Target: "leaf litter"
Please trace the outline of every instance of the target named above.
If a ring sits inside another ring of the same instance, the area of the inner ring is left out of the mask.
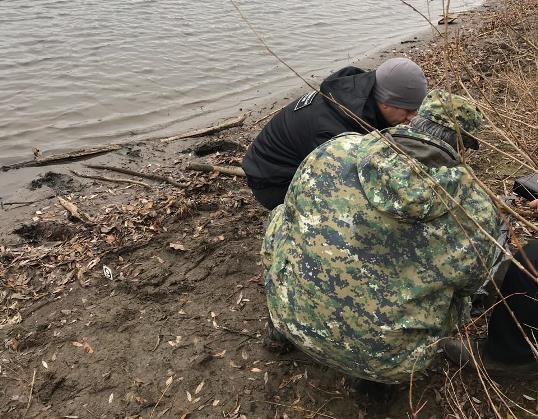
[[[224,184],[223,177],[215,173],[210,175],[190,174],[186,180],[189,185],[184,191],[158,185],[150,195],[145,191],[142,195],[136,186],[127,190],[112,188],[88,195],[70,195],[62,198],[77,208],[71,212],[57,202],[34,213],[34,225],[42,225],[49,217],[56,218],[65,227],[66,238],[53,242],[40,238],[36,241],[7,246],[0,246],[0,277],[7,279],[0,293],[1,311],[0,327],[8,330],[24,322],[28,315],[25,309],[51,296],[60,300],[71,287],[122,286],[150,280],[144,271],[144,266],[153,256],[163,272],[169,264],[178,260],[182,263],[188,248],[190,258],[197,258],[201,248],[213,257],[219,250],[217,246],[227,245],[228,241],[239,240],[243,225],[239,222],[254,213],[259,218],[259,212],[241,213],[248,210],[251,203],[234,190],[230,193],[220,185]],[[258,357],[260,341],[256,328],[260,329],[259,318],[252,323],[241,325],[242,317],[232,318],[226,307],[215,306],[201,313],[195,308],[183,309],[182,305],[174,307],[174,313],[168,312],[162,316],[170,316],[172,322],[183,322],[189,331],[181,334],[207,332],[207,352],[210,359],[191,357],[197,361],[190,361],[192,346],[170,349],[171,345],[162,345],[152,357],[163,355],[163,350],[171,351],[186,363],[195,371],[213,363],[226,370],[222,375],[223,380],[230,374],[246,388],[237,391],[238,397],[233,405],[235,397],[230,398],[230,392],[223,388],[211,404],[221,410],[214,416],[240,418],[242,398],[254,387],[256,381],[248,382],[246,378],[252,370],[236,363],[248,360],[247,352],[237,348],[247,348],[252,357]],[[306,360],[300,359],[289,361],[276,357],[262,369],[255,367],[257,375],[263,373],[264,382],[267,386],[263,393],[251,393],[262,397],[270,393],[267,400],[276,404],[272,405],[254,402],[247,397],[243,405],[255,406],[260,411],[269,411],[276,417],[293,417],[297,415],[315,417],[340,417],[332,413],[337,408],[332,405],[326,406],[320,395],[328,393],[331,398],[335,394],[346,395],[348,390],[338,379],[321,374],[314,368],[301,378],[296,368]],[[259,271],[250,273],[249,290],[232,293],[235,312],[243,315],[246,291],[255,305],[264,299],[259,284],[263,284]],[[252,330],[257,338],[243,341],[228,336],[232,344],[228,346],[219,346],[214,339],[219,338],[219,324],[232,326],[235,319],[239,319],[233,328],[236,332]],[[151,393],[152,377],[143,375],[145,382],[132,380],[134,387],[147,391],[144,397],[136,396],[133,400],[141,406],[148,402],[151,408],[159,395]],[[166,235],[167,231],[172,232],[160,244],[159,249],[142,261],[130,260],[129,255],[138,248],[149,245],[160,235]],[[174,225],[199,211],[210,213],[211,220],[196,218],[197,225],[190,231],[179,233]],[[212,234],[224,214],[238,207],[241,218],[234,219],[228,218],[224,221],[232,224],[231,220],[237,223],[238,228]],[[196,286],[197,282],[204,278],[204,263],[202,259],[186,276],[184,286]],[[105,204],[96,207],[95,203],[102,196],[120,198],[125,190],[131,193],[126,203],[105,199]],[[73,333],[66,342],[74,341],[72,346],[84,348],[85,353],[91,353],[79,333]],[[476,400],[483,400],[475,407],[488,418],[487,403],[482,394],[473,392]],[[8,351],[20,351],[17,334],[4,342]],[[159,389],[164,381],[167,387],[175,381],[168,372],[153,381]],[[240,156],[211,157],[215,162],[239,164]],[[176,330],[174,326],[167,330],[157,332],[177,344]],[[185,413],[162,406],[162,412],[179,417],[187,417],[190,413]],[[115,284],[106,281],[102,268],[103,264],[111,269]],[[216,384],[203,381],[204,385],[199,394],[205,394],[214,389]],[[427,72],[437,72],[440,67],[432,60],[431,66],[427,61],[424,66]],[[167,297],[164,292],[152,297],[157,304],[166,305],[161,301]],[[350,397],[344,407],[353,408],[354,413],[359,410]],[[199,401],[195,389],[194,394],[187,392],[188,402]],[[233,274],[233,257],[223,262]],[[117,347],[130,348],[128,340],[119,342]],[[201,319],[197,330],[188,329],[198,320],[197,315]],[[58,404],[51,404],[50,414],[58,412]],[[112,401],[115,395],[122,401],[119,390],[107,397]],[[215,293],[221,292],[218,281],[213,283]],[[228,178],[225,180],[235,188],[240,184]],[[78,314],[71,312],[65,315],[66,321]],[[148,346],[150,350],[154,345],[155,331]],[[232,284],[224,293],[230,294],[236,285]],[[319,402],[310,404],[309,393]],[[44,387],[35,390],[45,396]],[[524,400],[533,401],[531,396],[523,395]],[[90,306],[99,303],[90,301],[83,306]],[[158,165],[153,164],[149,169],[157,171]],[[107,375],[103,380],[113,380],[114,376]],[[82,351],[70,350],[79,357]],[[136,314],[132,323],[141,321]],[[273,383],[280,384],[281,388],[272,388]],[[444,404],[440,410],[446,413],[447,408]],[[222,276],[228,275],[228,271],[222,269]],[[181,245],[176,250],[170,243]],[[441,404],[446,397],[440,393]],[[120,330],[121,339],[125,339],[125,334]],[[309,391],[304,390],[307,379]],[[212,314],[206,323],[208,311]],[[41,370],[44,375],[52,372]],[[99,341],[99,353],[103,342]],[[348,413],[350,409],[338,411]],[[39,364],[39,357],[33,365]],[[163,405],[168,400],[163,397]],[[219,278],[215,274],[211,279]],[[119,327],[126,326],[120,322]],[[200,358],[204,363],[198,364]]]

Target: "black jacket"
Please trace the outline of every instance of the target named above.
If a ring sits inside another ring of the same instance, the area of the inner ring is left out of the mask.
[[[271,119],[250,146],[242,162],[242,166],[246,173],[249,186],[254,189],[261,189],[273,185],[286,186],[290,183],[295,172],[305,157],[318,146],[336,135],[350,131],[362,133],[367,131],[346,115],[336,105],[315,92],[311,92],[292,102]],[[355,67],[346,67],[328,77],[320,86],[320,92],[331,97],[377,129],[382,129],[389,126],[380,113],[373,95],[373,89],[375,82],[375,71],[367,72]]]

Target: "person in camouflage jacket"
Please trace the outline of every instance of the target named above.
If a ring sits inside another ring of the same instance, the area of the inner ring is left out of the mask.
[[[273,210],[262,247],[267,302],[273,326],[297,347],[321,363],[334,367],[351,376],[383,383],[398,383],[427,368],[436,352],[438,341],[454,332],[472,293],[487,279],[496,244],[486,236],[497,237],[501,222],[498,212],[486,193],[478,186],[461,160],[460,154],[467,147],[478,148],[475,140],[467,135],[477,132],[482,119],[480,111],[464,98],[436,90],[428,94],[411,125],[402,125],[369,134],[345,133],[316,148],[303,162],[294,177],[284,202]]]

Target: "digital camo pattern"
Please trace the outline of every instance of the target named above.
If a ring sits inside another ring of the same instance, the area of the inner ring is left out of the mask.
[[[441,186],[495,238],[501,222],[493,205],[485,193],[475,185],[469,173],[462,166],[430,168],[393,150],[387,141],[373,133],[363,136],[351,133],[339,136],[317,148],[303,162],[292,181],[285,203],[273,210],[262,248],[268,307],[275,326],[302,350],[324,364],[331,365],[350,375],[379,382],[394,383],[409,379],[412,372],[422,371],[428,366],[436,350],[436,342],[453,331],[468,296],[481,285],[488,273],[480,259],[489,267],[495,248],[462,211],[443,194],[437,196],[426,177],[416,173],[413,167],[419,167],[431,176],[437,184],[434,189],[441,192]],[[397,127],[388,131],[395,135],[402,129],[409,135],[411,130]]]
[[[471,134],[475,134],[479,129],[483,119],[483,116],[480,110],[466,98],[440,90],[432,90],[427,95],[417,113],[418,115],[451,129],[456,131],[455,122],[465,131]]]

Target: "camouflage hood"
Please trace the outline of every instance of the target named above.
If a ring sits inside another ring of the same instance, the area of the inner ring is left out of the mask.
[[[400,152],[382,140],[373,145],[366,157],[360,156],[357,162],[358,177],[366,198],[373,207],[398,219],[407,222],[428,221],[447,213],[460,200],[458,190],[464,172],[462,166],[450,167],[429,167],[419,162],[410,156]],[[445,198],[447,192],[454,200]],[[446,144],[439,141],[445,147],[451,148]]]

